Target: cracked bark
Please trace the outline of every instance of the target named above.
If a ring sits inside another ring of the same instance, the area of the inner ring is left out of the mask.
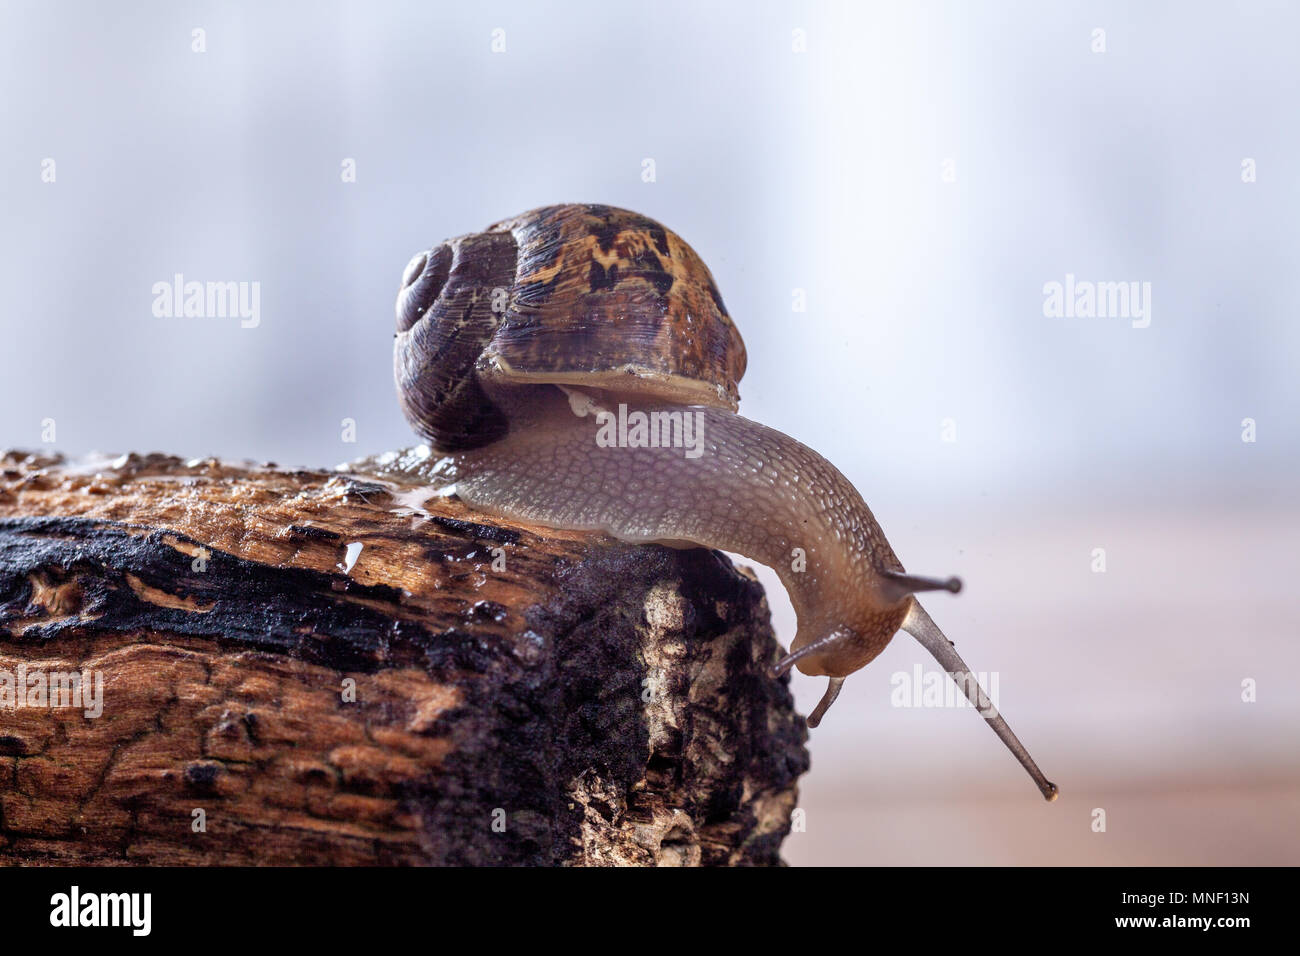
[[[13,452],[0,456],[0,862],[167,864],[775,864],[809,757],[787,685],[762,673],[779,654],[759,584],[713,551],[625,546],[606,537],[487,522],[455,500],[435,499],[413,512],[409,488],[365,476],[141,456],[85,463]],[[76,673],[103,676],[102,715],[31,696],[54,675]]]

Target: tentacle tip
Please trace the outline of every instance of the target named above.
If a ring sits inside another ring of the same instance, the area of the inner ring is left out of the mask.
[[[1053,783],[1048,781],[1045,788],[1041,789],[1047,802],[1055,802],[1059,795],[1059,788]]]
[[[808,728],[813,729],[817,728],[821,721],[821,716],[815,714],[813,715],[809,715],[806,719],[806,724]]]
[[[961,592],[963,588],[963,583],[960,577],[952,576],[948,578],[945,584],[946,589],[952,593],[957,594]]]

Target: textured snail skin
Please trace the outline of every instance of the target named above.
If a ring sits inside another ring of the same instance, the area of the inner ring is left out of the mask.
[[[601,531],[626,542],[714,548],[740,554],[774,568],[788,591],[799,621],[790,656],[806,653],[793,664],[805,674],[830,676],[830,688],[808,720],[815,727],[837,696],[843,679],[875,658],[902,627],[934,655],[1032,777],[1047,801],[1055,800],[1059,790],[1049,782],[948,641],[916,599],[884,576],[902,567],[862,497],[835,467],[813,450],[778,431],[720,408],[642,405],[635,410],[697,416],[703,431],[699,457],[688,457],[680,447],[601,447],[597,412],[616,409],[621,396],[545,386],[491,390],[490,398],[511,423],[507,435],[487,445],[438,457],[423,450],[367,463],[367,470],[423,480],[489,514],[559,529]],[[802,549],[804,562],[795,562],[795,549]]]
[[[738,553],[775,569],[789,593],[799,621],[792,651],[837,631],[846,635],[834,650],[802,658],[797,665],[805,674],[842,677],[864,666],[882,651],[907,616],[913,598],[886,595],[876,569],[903,570],[862,497],[835,467],[807,446],[775,430],[722,409],[634,404],[632,410],[675,412],[695,416],[702,428],[702,455],[691,459],[682,448],[599,447],[595,412],[579,417],[559,389],[546,388],[517,403],[508,435],[490,445],[441,458],[427,475],[432,482],[454,484],[456,496],[487,512],[548,527],[602,531],[626,542],[708,547]],[[617,396],[597,401],[601,408],[616,409]]]

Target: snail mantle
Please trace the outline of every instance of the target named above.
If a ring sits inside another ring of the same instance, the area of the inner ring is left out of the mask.
[[[278,468],[150,455],[68,462],[59,457],[10,451],[0,456],[0,863],[275,864],[777,864],[809,755],[787,683],[764,674],[779,654],[760,585],[717,552],[622,544],[608,537],[485,519],[455,499],[435,498],[412,510],[413,490],[388,476]]]

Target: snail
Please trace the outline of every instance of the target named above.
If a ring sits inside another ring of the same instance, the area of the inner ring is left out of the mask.
[[[396,304],[395,376],[402,412],[430,449],[397,459],[396,469],[416,473],[486,513],[546,527],[604,532],[625,542],[720,549],[766,564],[777,572],[797,613],[797,632],[789,653],[770,668],[774,679],[792,668],[829,678],[827,691],[806,722],[815,728],[839,694],[846,677],[876,658],[900,628],[915,637],[952,676],[1050,801],[1057,794],[914,594],[962,588],[959,580],[907,574],[858,491],[833,465],[804,444],[736,413],[747,352],[706,265],[679,236],[647,217],[605,205],[569,204],[537,209],[418,253],[406,266]]]

